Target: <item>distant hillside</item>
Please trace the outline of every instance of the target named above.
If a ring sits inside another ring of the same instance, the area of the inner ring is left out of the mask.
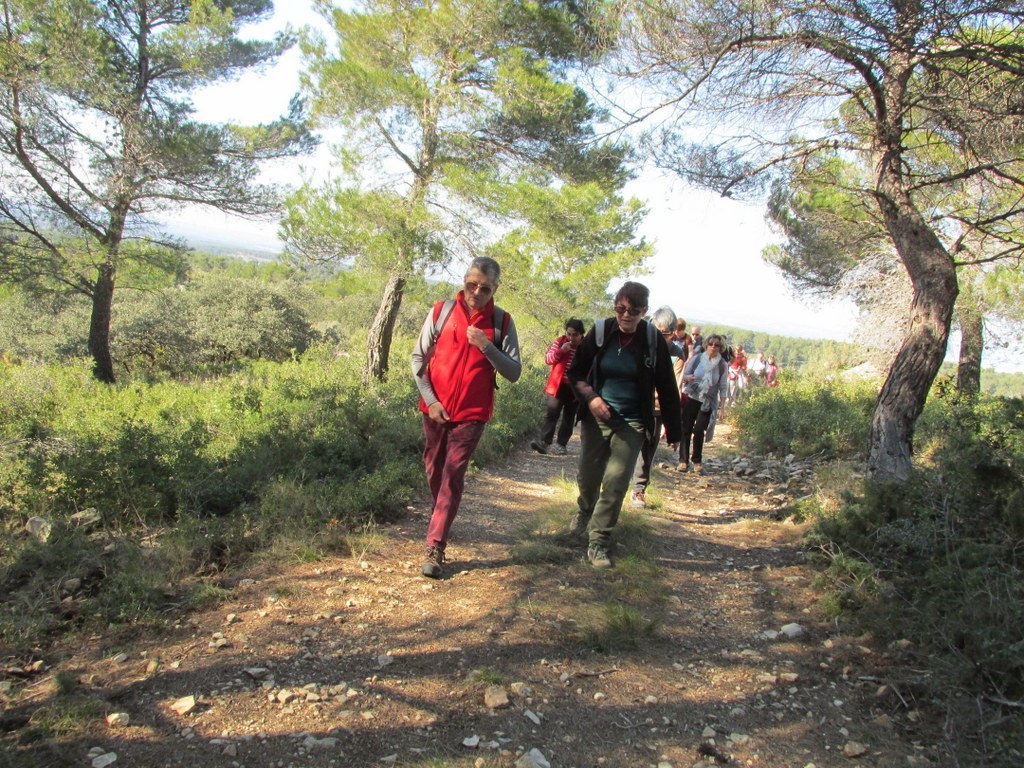
[[[265,262],[277,261],[280,255],[279,251],[253,246],[226,245],[211,241],[203,241],[197,238],[186,238],[187,245],[195,251],[215,256]]]
[[[194,228],[179,222],[167,222],[164,226],[167,232],[182,240],[195,251],[212,255],[259,261],[276,261],[280,255],[282,246],[254,240],[248,242],[242,241],[235,233],[225,233],[223,237],[218,235],[216,230]]]

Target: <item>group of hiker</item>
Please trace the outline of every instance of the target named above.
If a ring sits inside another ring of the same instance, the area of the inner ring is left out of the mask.
[[[587,542],[587,558],[594,568],[611,569],[612,535],[631,484],[633,503],[643,505],[656,449],[662,435],[671,450],[678,451],[678,471],[703,474],[703,446],[713,433],[716,418],[729,399],[732,365],[744,351],[728,354],[723,337],[715,333],[705,338],[697,326],[688,335],[685,322],[666,306],[648,316],[649,288],[629,280],[614,294],[612,316],[596,321],[588,332],[580,319],[567,320],[564,332],[548,347],[544,361],[552,368],[545,387],[547,407],[538,438],[530,446],[542,454],[565,455],[577,421],[580,425],[577,508],[569,524],[568,537]],[[522,371],[515,321],[493,302],[502,277],[499,263],[487,256],[472,260],[456,298],[436,303],[425,320],[412,355],[412,369],[419,392],[424,434],[424,464],[433,502],[421,574],[434,579],[443,576],[449,532],[458,511],[469,462],[493,410],[497,374],[514,383]],[[777,369],[771,356],[763,362],[773,368],[763,377],[770,387],[777,383]],[[750,370],[743,355],[743,375],[746,382]]]

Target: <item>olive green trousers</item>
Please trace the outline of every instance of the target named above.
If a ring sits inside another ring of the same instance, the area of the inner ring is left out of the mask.
[[[577,479],[579,493],[578,504],[582,516],[589,519],[589,545],[608,548],[613,530],[617,523],[625,496],[630,487],[637,460],[645,439],[643,423],[626,421],[616,416],[604,423],[586,415],[581,422],[581,449]]]

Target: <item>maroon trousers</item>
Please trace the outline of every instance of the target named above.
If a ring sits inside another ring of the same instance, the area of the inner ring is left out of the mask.
[[[457,514],[464,488],[465,475],[472,455],[484,431],[485,422],[479,421],[450,422],[438,425],[424,413],[423,418],[425,442],[423,455],[427,478],[434,504],[432,516],[428,526],[426,541],[428,547],[445,548],[451,526]]]

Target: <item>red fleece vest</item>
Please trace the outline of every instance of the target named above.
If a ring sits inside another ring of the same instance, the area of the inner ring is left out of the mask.
[[[467,328],[472,325],[482,330],[490,341],[494,342],[494,304],[492,300],[481,312],[471,318],[461,295],[439,335],[428,368],[432,388],[453,421],[489,421],[493,414],[496,371],[482,351],[468,342],[466,335]],[[433,318],[437,318],[444,302],[438,302],[433,308]],[[429,409],[421,398],[419,408],[424,414]]]

